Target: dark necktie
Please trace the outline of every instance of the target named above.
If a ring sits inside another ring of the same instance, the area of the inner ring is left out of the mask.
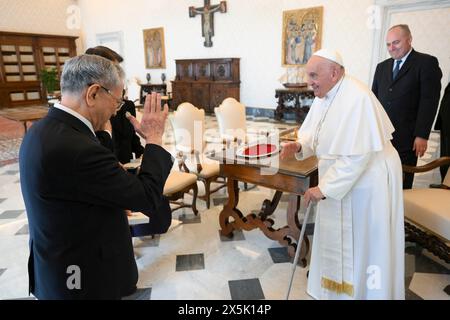
[[[400,65],[402,61],[403,60],[396,60],[396,65],[394,70],[393,71],[393,80],[395,80],[398,75],[398,74],[400,70]]]

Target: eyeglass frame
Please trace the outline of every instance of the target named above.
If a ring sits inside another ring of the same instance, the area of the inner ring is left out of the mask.
[[[101,89],[102,88],[107,93],[115,100],[118,105],[116,108],[116,110],[120,110],[123,106],[125,103],[125,99],[124,101],[123,95],[120,99],[116,97],[112,94],[111,90],[105,87],[100,84],[96,83],[93,83],[88,85],[91,86],[95,84],[99,85]]]

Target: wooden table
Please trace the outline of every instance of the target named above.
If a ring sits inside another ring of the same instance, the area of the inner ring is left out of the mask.
[[[50,107],[44,106],[30,106],[28,107],[24,107],[6,108],[0,110],[0,116],[4,117],[10,120],[19,121],[17,122],[22,122],[24,127],[25,133],[27,132],[27,121],[35,121],[40,119],[46,116]]]
[[[247,231],[258,228],[269,238],[277,241],[282,245],[288,247],[289,256],[294,256],[297,246],[296,242],[300,235],[301,225],[298,219],[297,214],[300,204],[300,197],[309,187],[316,186],[318,181],[317,168],[317,160],[314,156],[301,162],[295,159],[280,160],[278,155],[272,158],[245,160],[233,156],[233,149],[210,153],[209,158],[220,161],[220,169],[221,175],[227,177],[227,185],[229,198],[219,215],[220,229],[221,235],[232,237],[232,231],[241,229]],[[238,180],[276,190],[273,200],[265,199],[258,214],[250,213],[245,216],[237,207],[239,202],[239,195]],[[272,228],[274,221],[271,217],[277,206],[284,191],[291,194],[287,212],[287,225],[278,229]],[[301,255],[299,260],[305,267],[310,244],[305,234]],[[271,175],[261,175],[261,169],[276,169],[278,162],[278,169],[276,173]]]

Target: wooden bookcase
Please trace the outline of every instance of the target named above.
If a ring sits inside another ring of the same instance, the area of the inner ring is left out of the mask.
[[[65,60],[76,55],[76,48],[75,41],[78,37],[68,36],[61,36],[6,32],[0,32],[0,109],[4,108],[31,105],[46,103],[46,93],[40,81],[40,71],[45,68],[55,68],[60,76]]]
[[[214,113],[214,108],[218,106],[225,98],[232,97],[239,101],[240,97],[240,73],[239,58],[218,58],[216,59],[190,59],[176,60],[176,79],[172,83],[172,94],[173,108],[177,108],[179,104],[186,102],[190,102],[196,107],[205,109],[205,113]]]

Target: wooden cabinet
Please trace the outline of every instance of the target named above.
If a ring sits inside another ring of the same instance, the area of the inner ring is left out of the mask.
[[[180,104],[184,102],[189,102],[199,108],[203,108],[208,113],[213,113],[215,108],[227,97],[232,97],[239,101],[240,99],[240,89],[239,58],[220,58],[216,59],[189,59],[176,60],[176,78],[172,83],[172,89],[173,107],[175,108]]]
[[[46,103],[46,93],[40,82],[40,71],[45,68],[55,68],[59,76],[65,61],[71,57],[76,55],[75,37],[67,36],[59,36],[32,34],[5,32],[0,32],[0,108]]]

